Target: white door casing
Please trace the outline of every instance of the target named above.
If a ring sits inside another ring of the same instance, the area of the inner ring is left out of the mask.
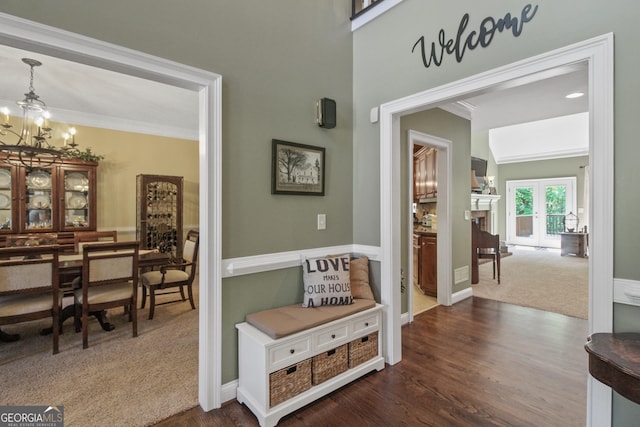
[[[437,149],[437,174],[438,178],[437,207],[438,226],[437,231],[437,296],[438,304],[450,306],[452,302],[452,282],[451,275],[452,269],[451,244],[452,228],[450,219],[451,205],[450,191],[452,179],[452,161],[451,156],[452,142],[442,138],[413,130],[409,130],[407,139],[409,156],[408,163],[409,169],[408,173],[409,203],[407,207],[408,216],[407,220],[409,231],[407,238],[409,259],[412,260],[413,242],[413,218],[411,206],[413,199],[413,144],[432,146]],[[407,274],[408,282],[407,288],[409,293],[408,316],[409,322],[413,321],[413,273],[414,265],[410,260]]]
[[[587,62],[589,71],[589,151],[591,174],[591,196],[589,200],[590,224],[589,293],[589,332],[611,332],[613,328],[613,151],[614,144],[613,101],[613,34],[610,33],[513,63],[454,82],[382,104],[379,108],[380,154],[380,213],[381,301],[384,305],[385,338],[384,347],[386,362],[396,364],[402,359],[401,336],[400,289],[395,284],[400,276],[400,146],[400,116],[435,107],[453,100],[473,96],[481,91],[498,90],[502,84],[523,80],[530,82],[544,79],[544,73],[555,68],[568,66],[580,62]],[[607,426],[611,424],[611,389],[590,377],[588,389],[587,418],[588,425]],[[452,215],[463,214],[452,211]]]
[[[221,97],[222,83],[220,75],[181,64],[97,40],[9,15],[0,12],[0,44],[10,46],[146,79],[153,80],[199,93],[199,179],[200,254],[199,275],[200,279],[199,314],[199,367],[198,382],[200,406],[206,411],[221,407],[221,282],[221,209]]]

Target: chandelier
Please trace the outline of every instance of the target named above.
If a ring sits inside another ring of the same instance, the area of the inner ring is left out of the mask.
[[[17,101],[17,105],[22,111],[22,127],[20,132],[15,131],[9,121],[10,110],[4,106],[0,111],[4,116],[4,121],[0,126],[0,160],[10,163],[24,166],[30,169],[47,167],[64,157],[73,157],[78,152],[75,140],[76,128],[70,128],[68,133],[63,134],[64,142],[62,147],[56,147],[49,142],[52,138],[52,129],[49,124],[50,114],[44,101],[43,102],[35,92],[34,83],[34,68],[43,65],[40,61],[24,57],[22,61],[30,67],[30,80],[29,87],[24,99]],[[9,142],[5,141],[7,137],[13,140]]]

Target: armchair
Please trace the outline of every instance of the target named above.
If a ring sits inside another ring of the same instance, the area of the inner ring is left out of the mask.
[[[156,291],[172,288],[179,288],[179,291],[161,292],[161,295],[167,294],[180,293],[181,299],[166,301],[161,304],[185,301],[184,287],[187,287],[188,295],[192,309],[196,308],[194,301],[192,287],[196,272],[199,247],[199,232],[191,230],[187,233],[183,249],[183,258],[175,260],[170,264],[162,267],[158,270],[146,272],[141,275],[142,289],[142,299],[141,308],[145,308],[147,292],[148,290],[150,297],[149,320],[153,319],[156,303]]]

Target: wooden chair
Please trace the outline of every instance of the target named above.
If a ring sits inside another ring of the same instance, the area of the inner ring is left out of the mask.
[[[58,254],[59,248],[56,244],[47,246],[31,246],[4,248],[0,248],[0,326],[51,317],[53,326],[53,354],[58,354],[59,332],[59,315],[61,308],[61,298],[59,290],[58,273]]]
[[[156,291],[171,288],[179,288],[179,291],[163,292],[159,295],[170,294],[180,292],[181,299],[166,301],[161,304],[185,301],[184,287],[187,287],[188,295],[192,309],[196,308],[193,296],[192,285],[196,274],[198,253],[199,249],[199,232],[191,230],[187,234],[183,249],[183,258],[175,260],[170,264],[162,267],[158,270],[146,272],[141,275],[141,281],[143,286],[142,293],[142,301],[141,308],[145,308],[147,290],[149,291],[150,297],[149,319],[153,319],[156,302]]]
[[[498,234],[494,235],[486,231],[480,229],[476,223],[472,221],[472,247],[473,253],[472,255],[478,258],[487,258],[492,259],[493,269],[493,279],[496,279],[496,269],[497,271],[497,283],[500,284],[500,240]]]
[[[112,230],[110,231],[96,231],[80,232],[74,233],[74,252],[79,255],[83,255],[83,248],[86,244],[105,243],[110,243],[117,242],[117,230]],[[76,280],[78,276],[72,276],[70,275],[62,278],[63,280],[60,285],[61,287],[66,288],[79,287],[80,282]]]
[[[82,254],[82,249],[84,245],[88,242],[117,242],[117,230],[112,230],[110,231],[95,231],[83,232],[75,233],[74,237],[74,241],[75,253]]]
[[[81,287],[74,292],[76,325],[76,331],[81,324],[83,339],[83,348],[88,348],[88,319],[89,313],[122,306],[129,312],[129,319],[132,323],[132,336],[137,338],[137,310],[138,265],[139,241],[130,242],[89,244],[83,246],[83,265]]]

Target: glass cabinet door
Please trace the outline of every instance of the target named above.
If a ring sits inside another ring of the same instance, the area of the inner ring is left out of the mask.
[[[15,197],[14,191],[15,173],[15,168],[9,165],[5,166],[3,164],[0,168],[0,233],[11,233],[15,224],[15,217],[17,213],[14,206],[13,201]]]
[[[92,211],[91,206],[95,202],[91,192],[92,184],[92,175],[89,169],[84,170],[80,169],[66,169],[61,169],[64,192],[64,198],[60,201],[64,204],[62,207],[63,216],[61,219],[62,225],[62,229],[69,231],[76,230],[85,230],[91,227],[92,221]]]
[[[26,191],[25,192],[25,201],[26,203],[24,221],[25,219],[25,229],[28,231],[47,231],[53,229],[53,210],[54,198],[52,182],[53,179],[51,170],[39,169],[35,169],[26,171],[25,178]]]
[[[182,257],[182,214],[183,192],[183,177],[155,175],[137,175],[137,238],[140,242],[141,249],[153,249],[163,253],[169,253],[174,257]]]

